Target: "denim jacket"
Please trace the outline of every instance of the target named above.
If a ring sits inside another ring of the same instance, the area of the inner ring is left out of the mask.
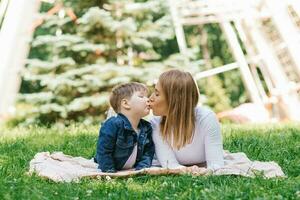
[[[136,162],[134,166],[136,170],[149,167],[151,166],[155,150],[154,148],[154,144],[152,140],[152,128],[150,123],[142,119],[140,121],[138,125],[140,132],[138,138],[137,135],[126,116],[120,113],[116,116],[110,118],[104,122],[100,129],[99,134],[97,145],[96,157],[93,159],[99,164],[98,167],[102,172],[116,172],[117,170],[121,170],[132,153],[135,145],[137,142],[137,153]]]

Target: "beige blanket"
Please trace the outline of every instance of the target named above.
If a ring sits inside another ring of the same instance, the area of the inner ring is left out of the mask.
[[[55,152],[51,154],[48,152],[37,153],[30,162],[30,166],[29,173],[30,175],[34,173],[39,176],[47,178],[57,182],[66,182],[77,181],[83,177],[88,177],[108,180],[112,177],[127,177],[142,174],[158,175],[165,174],[191,174],[196,176],[209,175],[238,175],[250,177],[254,177],[257,173],[267,178],[278,177],[286,177],[278,164],[274,162],[270,162],[250,161],[244,153],[231,153],[227,151],[224,151],[225,166],[217,170],[212,171],[202,167],[198,167],[194,166],[180,169],[170,169],[158,167],[153,167],[137,171],[131,170],[120,171],[116,173],[108,173],[100,172],[97,168],[97,164],[90,160],[80,157],[74,157],[66,155],[61,152]]]

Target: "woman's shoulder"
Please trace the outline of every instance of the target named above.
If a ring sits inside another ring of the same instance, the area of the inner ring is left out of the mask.
[[[215,115],[214,111],[212,111],[209,107],[205,106],[197,106],[195,109],[195,113],[196,119],[197,121],[201,121],[207,117],[211,115]]]

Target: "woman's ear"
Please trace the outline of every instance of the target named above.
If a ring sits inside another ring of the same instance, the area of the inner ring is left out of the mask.
[[[121,108],[123,108],[127,110],[131,109],[130,108],[130,107],[129,103],[127,99],[122,99],[121,102]]]

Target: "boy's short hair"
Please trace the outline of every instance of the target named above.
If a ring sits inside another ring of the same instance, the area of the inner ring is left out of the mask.
[[[125,98],[131,98],[134,92],[141,91],[149,92],[148,91],[148,89],[144,84],[136,82],[132,82],[130,83],[126,83],[120,84],[114,87],[111,92],[109,99],[110,106],[111,106],[116,113],[120,112],[121,104],[121,100]]]

